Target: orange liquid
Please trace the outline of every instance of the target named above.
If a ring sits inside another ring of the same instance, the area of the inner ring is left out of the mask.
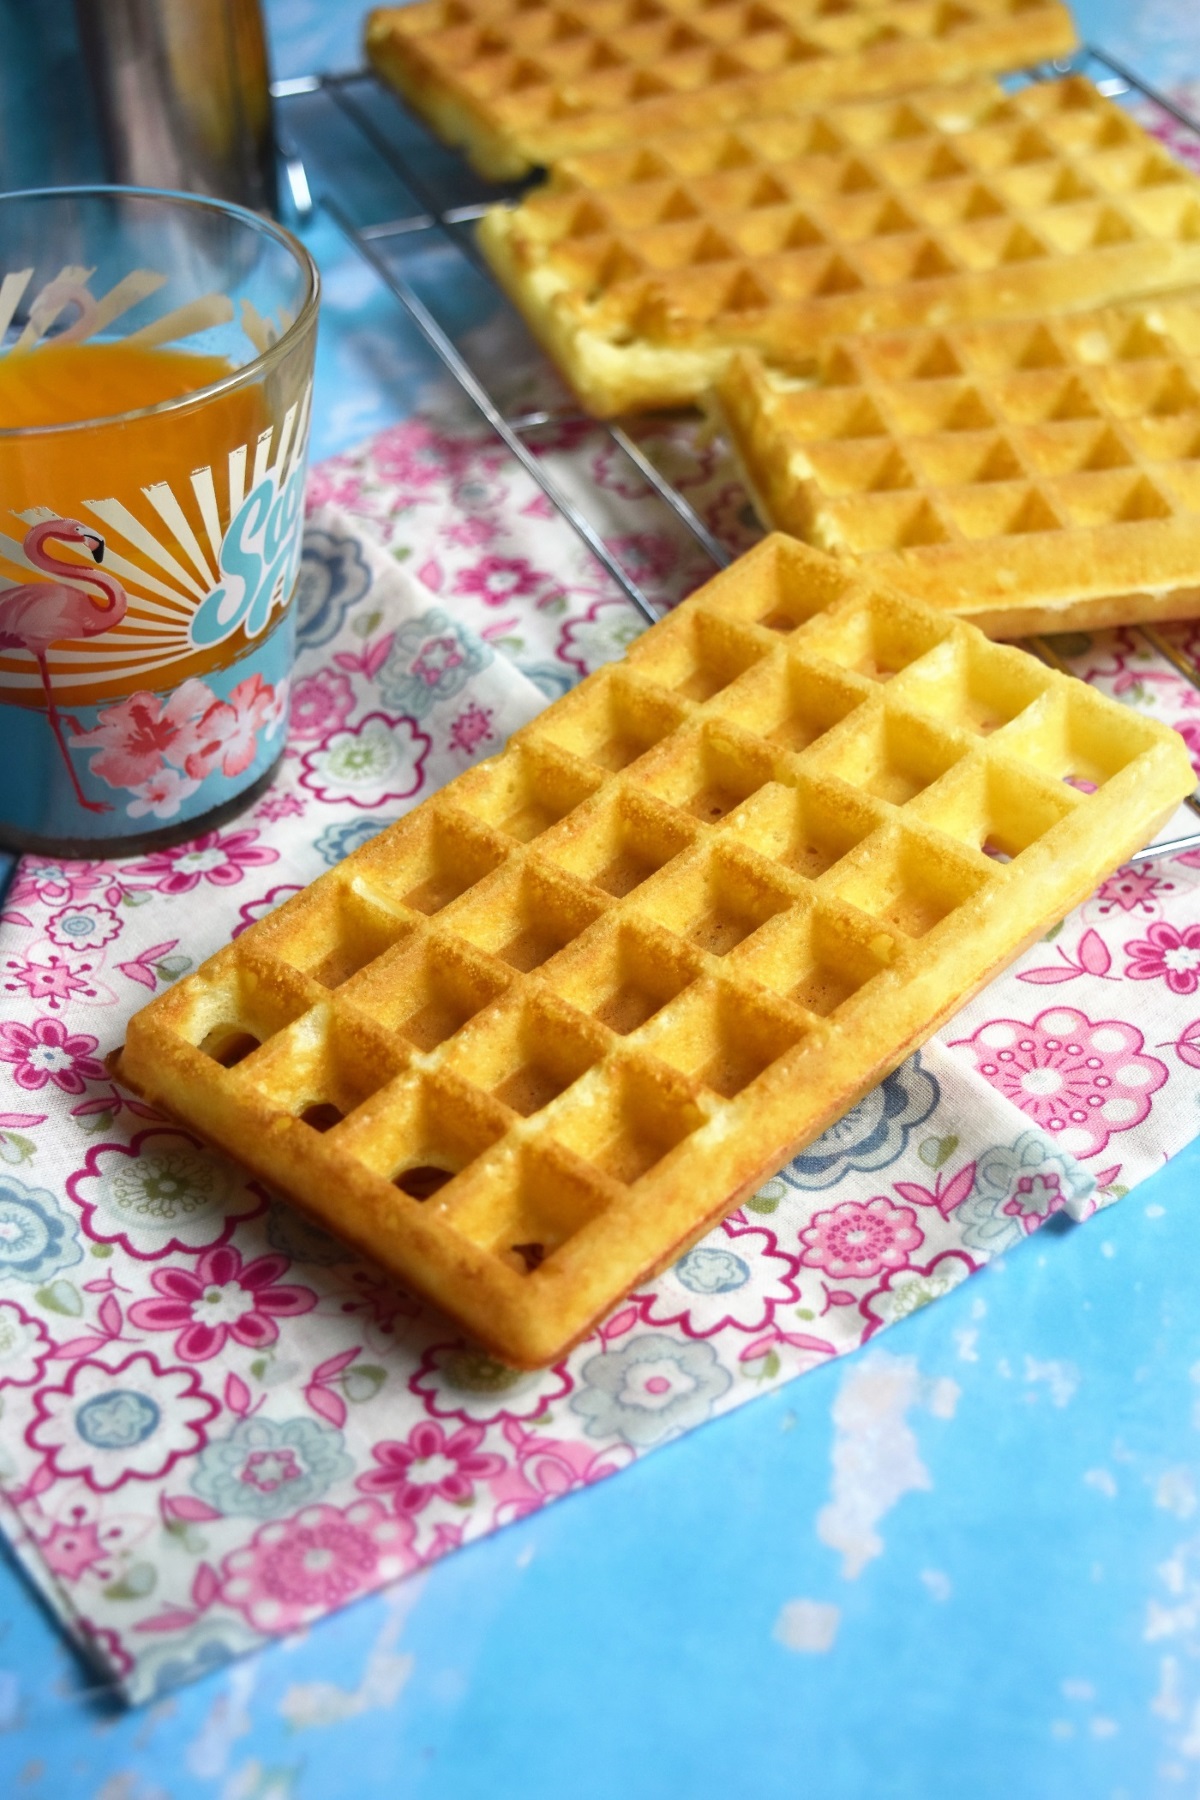
[[[223,358],[110,342],[42,346],[25,353],[0,355],[0,534],[19,543],[26,528],[20,517],[39,508],[95,525],[97,517],[88,502],[119,501],[184,569],[191,570],[188,548],[147,501],[146,490],[168,485],[197,542],[208,543],[207,522],[192,479],[196,471],[211,471],[211,488],[221,532],[231,520],[229,454],[246,446],[244,469],[247,480],[261,433],[282,422],[286,409],[300,399],[310,366],[305,358],[221,395],[188,401],[187,397],[231,374],[232,366]],[[95,676],[70,694],[77,703],[95,702],[158,683],[144,670],[123,677],[111,660],[103,668],[98,660]],[[233,661],[246,651],[246,639],[239,633],[215,650],[198,651],[172,663],[166,679],[175,684]],[[145,604],[131,591],[128,617],[95,652],[118,649],[139,624],[154,624],[153,590]],[[40,705],[40,692],[6,690],[6,674],[29,670],[29,657],[0,651],[0,700]],[[0,587],[30,579],[0,544]],[[116,417],[167,400],[182,402],[170,411],[129,420]],[[3,435],[17,426],[76,425],[25,437]],[[108,530],[109,549],[128,553],[128,544]]]
[[[219,381],[232,372],[232,365],[225,358],[161,349],[147,349],[118,343],[49,345],[21,354],[0,355],[0,430],[102,419],[173,400]]]

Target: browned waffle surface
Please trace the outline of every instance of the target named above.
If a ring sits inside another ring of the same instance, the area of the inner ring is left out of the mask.
[[[765,521],[833,552],[852,556],[890,581],[1003,637],[1195,615],[1200,611],[1200,303],[1156,301],[1051,319],[992,322],[843,340],[822,355],[815,378],[796,379],[743,352],[733,359],[717,386],[716,408]]]
[[[462,146],[483,174],[503,179],[582,150],[625,146],[657,133],[782,110],[846,94],[893,92],[921,84],[1021,66],[1070,52],[1076,39],[1068,10],[1056,0],[572,0],[426,0],[375,11],[367,22],[367,53],[375,66],[448,142]]]
[[[1193,783],[1186,750],[1175,734],[921,603],[869,588],[821,553],[775,535],[514,736],[504,754],[460,777],[135,1015],[120,1064],[123,1080],[242,1160],[515,1365],[554,1361],[627,1291],[670,1261],[860,1097],[995,971],[1147,840]]]
[[[632,408],[678,404],[698,397],[737,345],[792,362],[840,334],[1014,314],[1053,314],[1200,281],[1200,184],[1130,117],[1080,76],[1004,91],[988,79],[882,100],[859,101],[635,142],[625,149],[570,158],[518,205],[493,208],[480,227],[481,243],[500,279],[589,408],[601,416]]]

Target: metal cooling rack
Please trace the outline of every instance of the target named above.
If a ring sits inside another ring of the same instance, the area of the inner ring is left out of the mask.
[[[510,413],[456,342],[446,296],[451,291],[513,311],[476,248],[472,227],[495,201],[516,196],[534,182],[501,185],[487,182],[429,132],[369,69],[289,78],[273,83],[278,141],[291,201],[301,221],[319,210],[328,216],[397,301],[467,398],[648,624],[660,614],[605,542],[599,529],[577,500],[563,492],[531,447],[540,429],[578,424],[604,434],[694,538],[717,569],[726,567],[734,557],[619,423],[596,421],[575,406]],[[1200,122],[1103,50],[1086,45],[1072,56],[1003,79],[1018,85],[1074,72],[1088,75],[1102,94],[1132,106],[1149,105],[1174,120],[1189,135],[1200,168]],[[1154,626],[1134,626],[1132,632],[1200,692],[1200,667]],[[1155,840],[1142,855],[1173,855],[1200,846],[1200,822],[1195,828]],[[1026,648],[1054,667],[1073,674],[1050,638],[1025,639]],[[1200,788],[1184,804],[1200,820]],[[436,281],[420,265],[436,250]],[[452,257],[456,283],[450,288],[442,258]]]

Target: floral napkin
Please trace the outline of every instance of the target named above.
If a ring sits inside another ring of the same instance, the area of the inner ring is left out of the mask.
[[[514,1374],[471,1347],[449,1325],[226,1162],[113,1086],[102,1061],[138,1005],[506,736],[546,700],[621,647],[638,625],[528,479],[481,433],[416,420],[316,471],[300,596],[300,638],[285,762],[275,786],[242,821],[181,846],[117,862],[21,863],[0,926],[0,1505],[9,1540],[50,1605],[128,1699],[155,1695],[624,1467],[638,1456],[867,1338],[944,1291],[1059,1211],[1079,1219],[1117,1198],[1194,1135],[1200,1084],[1200,857],[1128,867],[702,1244],[621,1306],[568,1360],[544,1374]],[[711,572],[629,465],[590,427],[548,434],[540,449],[559,479],[599,497],[609,540],[666,604]],[[1067,645],[1090,679],[1181,724],[1200,747],[1200,699],[1164,664],[1119,633]],[[713,448],[672,425],[652,445],[716,531],[745,542],[745,501]]]

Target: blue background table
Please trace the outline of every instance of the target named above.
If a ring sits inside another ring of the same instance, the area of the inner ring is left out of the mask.
[[[767,1800],[846,1800],[849,1796],[1144,1800],[1200,1793],[1200,1144],[1085,1229],[1051,1227],[856,1358],[829,1366],[643,1461],[616,1479],[523,1522],[293,1640],[134,1714],[88,1689],[89,1678],[12,1568],[0,1560],[0,1796],[102,1800],[444,1800],[755,1795]],[[330,454],[413,410],[437,372],[415,331],[326,220],[307,228],[326,280],[313,455]],[[1085,34],[1163,84],[1200,76],[1200,29],[1192,0],[1091,0],[1079,9]],[[269,8],[277,77],[357,65],[358,0],[276,0]],[[850,1533],[860,1557],[830,1546]]]

